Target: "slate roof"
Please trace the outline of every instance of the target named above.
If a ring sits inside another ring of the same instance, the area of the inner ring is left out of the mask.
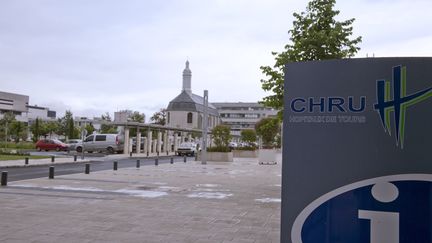
[[[191,93],[190,94],[185,91],[182,91],[179,95],[170,102],[167,108],[167,111],[184,111],[199,112],[203,113],[204,112],[204,108],[203,104],[204,102],[204,98],[198,95]],[[217,109],[210,103],[208,105],[208,113],[212,115],[219,116]]]

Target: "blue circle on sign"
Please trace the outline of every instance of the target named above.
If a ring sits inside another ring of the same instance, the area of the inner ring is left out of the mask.
[[[407,174],[382,177],[376,178],[354,183],[337,189],[322,196],[306,207],[299,215],[294,223],[291,236],[294,243],[314,243],[318,242],[341,243],[380,243],[384,242],[391,243],[432,243],[432,175],[426,174]]]

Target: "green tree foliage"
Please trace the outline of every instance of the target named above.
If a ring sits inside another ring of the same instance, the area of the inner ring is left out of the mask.
[[[136,122],[144,123],[145,119],[145,117],[144,113],[141,113],[137,111],[134,111],[129,117],[131,121]]]
[[[58,125],[58,130],[57,132],[59,135],[63,135],[67,137],[68,138],[75,138],[75,127],[74,123],[73,116],[72,112],[68,110],[69,111],[66,111],[64,116],[58,120],[59,124]]]
[[[216,125],[212,130],[212,134],[213,140],[216,146],[216,148],[220,148],[223,149],[228,148],[229,143],[232,137],[230,133],[230,128],[229,126],[221,125]]]
[[[32,139],[34,143],[35,142],[36,142],[42,134],[41,122],[39,118],[36,118],[35,122],[31,124],[30,129],[30,131],[33,135]]]
[[[59,131],[60,123],[57,121],[48,121],[50,122],[46,122],[43,127],[43,131],[45,136],[45,138],[48,134],[51,138],[53,134],[58,132]]]
[[[9,140],[10,134],[11,126],[14,121],[16,121],[15,116],[13,112],[6,112],[3,116],[2,120],[1,118],[0,121],[0,129],[2,133],[2,139],[6,140],[7,141]]]
[[[85,130],[87,130],[87,135],[88,135],[92,134],[95,130],[94,126],[90,123],[85,126]]]
[[[313,0],[308,3],[305,12],[295,13],[293,15],[295,19],[293,23],[293,28],[288,32],[290,36],[290,43],[285,46],[285,50],[282,53],[272,52],[276,62],[273,67],[267,66],[260,67],[261,71],[267,78],[261,80],[263,90],[272,92],[273,94],[263,98],[262,104],[280,110],[279,115],[281,119],[283,105],[284,83],[284,67],[286,63],[294,62],[333,59],[337,59],[353,57],[360,48],[356,46],[361,42],[361,37],[350,39],[353,33],[353,29],[352,25],[355,19],[354,18],[343,21],[336,21],[335,17],[341,12],[334,9],[336,0]]]
[[[255,130],[251,129],[245,129],[241,131],[241,139],[243,142],[250,143],[256,142],[256,137],[257,135]]]
[[[101,124],[101,133],[117,133],[117,129],[115,125],[109,124],[112,120],[109,113],[107,112],[101,116],[102,119],[104,123]]]
[[[276,140],[276,137],[279,131],[279,119],[277,118],[263,118],[255,125],[257,134],[261,136],[264,147],[273,147]]]
[[[152,117],[150,119],[154,124],[165,125],[166,123],[166,118],[167,114],[166,113],[166,109],[162,108],[161,107],[160,111],[154,113]]]
[[[12,121],[10,127],[10,134],[11,136],[15,141],[17,144],[20,140],[26,140],[27,138],[27,133],[28,127],[26,123],[17,121],[15,120],[16,121]]]

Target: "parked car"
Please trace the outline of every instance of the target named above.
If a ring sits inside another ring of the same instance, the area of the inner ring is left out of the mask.
[[[235,142],[230,142],[228,145],[228,147],[232,150],[238,147],[238,144]]]
[[[68,145],[69,149],[69,151],[75,151],[78,144],[82,143],[82,140],[80,139],[69,139],[66,144]]]
[[[68,145],[64,143],[59,140],[55,139],[43,139],[36,142],[35,146],[38,151],[46,150],[45,151],[53,150],[60,151],[67,151],[68,149]]]
[[[87,136],[82,143],[76,145],[76,151],[81,153],[84,147],[84,151],[92,152],[105,151],[109,153],[112,153],[119,152],[123,151],[124,141],[121,141],[121,140],[118,134],[94,134]]]
[[[176,154],[180,156],[184,155],[189,156],[189,155],[194,156],[197,151],[198,151],[199,147],[199,145],[195,143],[189,142],[184,142],[186,143],[181,143],[177,149]]]
[[[136,149],[136,138],[132,138],[132,148],[134,152]],[[144,140],[142,137],[140,144],[141,142],[141,146],[140,147],[142,151],[144,148]]]

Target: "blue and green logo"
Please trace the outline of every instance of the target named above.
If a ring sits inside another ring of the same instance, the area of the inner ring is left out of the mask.
[[[377,80],[377,102],[374,106],[375,110],[377,110],[380,116],[385,131],[391,135],[391,113],[393,112],[394,115],[396,139],[397,145],[403,148],[404,142],[405,125],[406,111],[407,107],[414,105],[431,97],[432,97],[432,87],[417,92],[409,95],[406,94],[406,67],[400,65],[400,66],[393,67],[393,99],[391,99],[391,85],[390,81],[382,80]]]

